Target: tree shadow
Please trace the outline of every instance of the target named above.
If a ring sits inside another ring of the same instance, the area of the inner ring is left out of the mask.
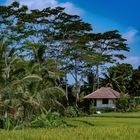
[[[86,124],[90,126],[95,126],[95,125],[87,121],[81,120],[74,119],[76,120],[72,120],[75,121],[80,122]]]

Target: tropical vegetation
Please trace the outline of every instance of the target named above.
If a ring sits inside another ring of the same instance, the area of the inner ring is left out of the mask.
[[[102,33],[94,33],[90,24],[85,22],[77,15],[71,15],[65,12],[64,7],[56,7],[52,8],[48,7],[42,10],[36,9],[31,11],[26,5],[21,5],[17,2],[13,2],[10,6],[0,6],[0,127],[6,129],[18,129],[28,127],[59,127],[57,126],[65,127],[69,125],[60,117],[65,116],[70,117],[83,116],[89,113],[90,111],[85,110],[85,103],[82,97],[87,94],[97,89],[102,86],[110,86],[123,94],[128,93],[130,96],[139,98],[140,94],[140,68],[135,69],[129,64],[119,64],[120,60],[126,59],[124,52],[128,52],[129,48],[126,43],[127,40],[123,38],[119,31],[115,30]],[[126,101],[128,103],[123,106],[121,103],[121,108],[127,107],[122,111],[130,110],[130,102]],[[70,75],[73,79],[73,85],[69,81],[68,83]],[[112,67],[107,68],[108,64]],[[136,107],[133,103],[132,108]]]

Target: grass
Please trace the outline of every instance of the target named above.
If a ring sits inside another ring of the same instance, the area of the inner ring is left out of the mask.
[[[134,112],[136,113],[129,112],[131,113],[110,113],[96,114],[95,114],[91,116],[98,117],[107,117],[120,118],[140,118],[140,112]]]
[[[65,119],[69,125],[74,127],[65,128],[45,129],[29,129],[21,130],[7,131],[1,130],[0,133],[0,140],[67,140],[95,140],[139,140],[140,138],[140,113],[111,113],[107,114],[94,115],[91,117],[87,117],[71,118]],[[126,117],[124,116],[130,116],[128,117],[124,118]]]

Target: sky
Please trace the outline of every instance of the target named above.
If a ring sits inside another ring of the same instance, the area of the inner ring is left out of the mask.
[[[80,15],[83,20],[88,23],[92,24],[93,30],[95,32],[103,32],[117,29],[123,36],[123,37],[127,39],[127,43],[130,48],[130,52],[124,54],[128,57],[122,62],[127,63],[131,63],[135,69],[136,68],[137,68],[140,63],[140,11],[139,7],[140,3],[140,0],[16,0],[18,1],[22,4],[27,5],[32,9],[39,8],[37,9],[42,9],[49,6],[53,7],[57,6],[61,6],[66,8],[66,12],[70,13],[71,14],[76,14]],[[7,5],[14,1],[15,0],[0,0],[0,4],[3,5]]]

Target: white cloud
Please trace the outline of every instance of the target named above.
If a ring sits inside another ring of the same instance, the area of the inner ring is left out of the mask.
[[[66,8],[66,12],[72,14],[83,15],[84,14],[84,10],[75,6],[73,3],[67,2],[66,3],[62,3],[58,4],[58,5]]]
[[[123,36],[126,40],[127,38],[127,43],[130,44],[134,43],[136,40],[138,32],[138,30],[134,29],[129,29],[125,34],[124,32]]]
[[[48,7],[52,7],[61,6],[66,8],[65,11],[70,14],[75,14],[80,15],[84,13],[84,11],[80,8],[76,7],[74,4],[69,2],[61,3],[57,0],[16,0],[16,1],[20,2],[21,5],[26,5],[31,9],[42,9]],[[8,5],[15,1],[15,0],[7,0],[5,4]]]
[[[138,56],[128,56],[124,61],[123,59],[123,63],[128,63],[133,64],[131,65],[138,64],[139,63],[140,65],[140,57]]]

